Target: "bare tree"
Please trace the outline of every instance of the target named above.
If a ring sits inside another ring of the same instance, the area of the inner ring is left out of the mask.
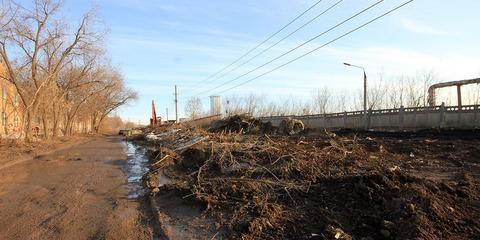
[[[329,106],[331,99],[331,94],[330,90],[326,87],[323,88],[319,89],[318,89],[312,93],[313,105],[315,112],[321,114],[327,113],[330,110],[327,108],[331,107]]]
[[[274,101],[266,101],[264,96],[260,96],[251,94],[244,96],[233,96],[225,98],[224,103],[229,114],[233,114],[250,113],[255,116],[296,115],[322,114],[326,113],[363,110],[363,89],[346,89],[333,91],[326,87],[312,91],[310,102],[303,102],[301,98],[289,97]],[[372,109],[399,108],[400,106],[411,107],[421,106],[426,104],[427,98],[428,87],[435,82],[435,77],[432,71],[424,71],[412,77],[400,76],[388,81],[384,73],[379,73],[377,78],[369,82],[368,91],[367,108]]]
[[[225,107],[226,114],[229,116],[242,113],[242,100],[239,96],[233,95],[225,98],[224,97],[223,104]]]
[[[386,104],[386,99],[387,89],[385,84],[384,83],[384,73],[379,73],[376,81],[371,82],[369,86],[368,85],[367,101],[367,105],[368,109],[376,109],[385,108]]]
[[[224,98],[223,104],[224,104],[226,112],[229,115],[243,114],[247,113],[255,116],[261,114],[262,109],[261,108],[264,104],[264,96],[257,95],[253,94],[247,95],[242,97],[235,95]]]
[[[435,83],[436,79],[435,75],[433,71],[434,70],[428,70],[430,71],[425,70],[417,74],[418,83],[417,84],[421,85],[422,91],[422,98],[423,106],[428,106],[428,90],[431,85]]]
[[[61,5],[61,1],[49,0],[35,0],[31,8],[20,6],[11,1],[7,1],[9,6],[15,6],[9,11],[14,11],[9,21],[2,20],[4,28],[0,33],[0,55],[7,68],[8,78],[14,85],[21,98],[24,109],[24,129],[27,139],[31,138],[30,129],[39,109],[40,99],[47,94],[46,90],[52,85],[65,65],[74,61],[76,57],[86,51],[92,50],[92,46],[96,46],[101,40],[103,35],[95,27],[93,23],[95,19],[92,12],[86,13],[71,33],[68,27],[58,15]]]
[[[199,118],[202,115],[203,109],[202,110],[203,107],[201,99],[197,97],[191,97],[186,103],[185,108],[185,112],[188,117],[188,118],[193,119]]]
[[[128,88],[124,86],[123,77],[116,71],[112,71],[114,72],[110,72],[102,78],[101,85],[96,87],[98,88],[98,94],[94,95],[88,99],[89,103],[83,106],[88,108],[87,112],[91,114],[92,127],[97,133],[103,120],[111,113],[120,107],[128,103],[137,99],[139,95],[133,90]]]
[[[79,130],[86,131],[86,126],[90,125],[92,129],[97,130],[105,118],[119,107],[137,98],[137,93],[125,86],[121,74],[109,65],[108,57],[104,56],[103,45],[105,31],[95,24],[97,19],[93,11],[85,13],[76,27],[70,28],[59,14],[62,4],[62,0],[34,0],[31,7],[22,6],[10,0],[3,0],[0,12],[0,62],[6,66],[7,72],[5,79],[13,84],[20,97],[24,114],[22,128],[27,140],[31,137],[31,127],[42,124],[45,137],[55,137],[61,128],[63,134],[71,134]]]
[[[270,116],[281,115],[282,113],[280,106],[275,102],[270,102],[268,103],[262,104],[260,107],[259,116]]]
[[[388,101],[388,107],[393,108],[398,108],[402,106],[404,106],[405,96],[405,83],[404,76],[402,75],[392,82],[387,88],[388,93],[387,94],[388,96],[386,100]]]
[[[343,89],[332,92],[331,111],[334,112],[343,112],[351,109],[351,103],[349,103],[349,100],[351,100],[351,95],[348,89]]]
[[[467,85],[465,90],[461,90],[465,92],[464,95],[462,92],[462,96],[465,96],[465,100],[466,104],[469,104],[476,105],[480,104],[480,84],[477,84],[473,85]]]
[[[264,98],[263,96],[252,94],[250,94],[244,98],[244,106],[243,111],[253,116],[257,115],[257,111],[259,110],[259,106],[263,104]]]

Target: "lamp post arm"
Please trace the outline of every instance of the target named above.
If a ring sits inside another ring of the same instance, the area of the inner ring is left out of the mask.
[[[365,129],[368,129],[368,122],[367,103],[368,99],[367,98],[367,77],[366,73],[365,68],[361,66],[355,65],[348,63],[344,63],[344,65],[357,68],[362,69],[364,73],[364,77],[363,92],[364,92],[363,96],[364,114],[364,121]]]

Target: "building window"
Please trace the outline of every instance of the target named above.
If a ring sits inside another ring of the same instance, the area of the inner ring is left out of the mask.
[[[6,126],[7,124],[7,116],[5,112],[2,112],[1,117],[2,123],[1,121],[2,125],[2,126]]]

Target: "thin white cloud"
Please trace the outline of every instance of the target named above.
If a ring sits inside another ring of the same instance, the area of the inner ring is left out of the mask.
[[[410,32],[418,34],[435,35],[439,35],[444,36],[449,35],[449,33],[445,31],[441,30],[429,25],[411,19],[407,19],[405,18],[400,20],[400,24],[401,24],[403,28]]]
[[[431,54],[415,50],[385,46],[383,47],[374,47],[357,49],[335,48],[329,48],[325,50],[328,52],[329,57],[341,59],[364,65],[367,68],[375,73],[384,72],[394,76],[403,74],[408,75],[413,75],[418,72],[429,70],[434,71],[441,80],[455,80],[473,78],[478,76],[480,65],[480,57],[467,55],[447,54],[448,53]]]
[[[122,34],[136,34],[144,36],[148,36],[165,37],[161,35],[165,32],[170,32],[178,34],[185,34],[190,37],[200,37],[198,36],[222,38],[224,40],[234,39],[238,41],[254,41],[258,40],[249,34],[240,32],[227,31],[223,29],[217,27],[211,26],[206,26],[198,25],[190,23],[186,23],[178,21],[160,20],[155,20],[156,25],[157,23],[157,28],[144,28],[136,26],[120,26],[115,29]]]
[[[347,69],[341,73],[330,72],[327,68],[332,67],[331,63],[338,63],[339,67],[343,61],[350,62],[364,66],[373,82],[377,81],[378,74],[382,74],[387,81],[403,75],[408,76],[415,76],[420,73],[427,71],[433,71],[438,81],[449,81],[473,78],[477,77],[480,69],[480,58],[472,56],[450,54],[446,55],[439,54],[435,55],[419,51],[401,48],[382,46],[384,47],[374,47],[354,49],[333,47],[326,48],[320,53],[305,60],[300,64],[288,66],[280,70],[259,79],[255,80],[256,84],[250,83],[231,91],[236,93],[249,92],[262,92],[266,90],[270,95],[283,95],[295,92],[303,95],[306,89],[317,88],[327,86],[334,89],[351,88],[356,88],[358,83],[354,76],[356,73]],[[249,78],[242,79],[227,86],[230,87]],[[251,78],[259,74],[252,74]],[[319,67],[320,64],[325,67]],[[259,72],[265,72],[265,70]]]
[[[165,12],[174,13],[178,14],[183,12],[183,11],[182,7],[177,5],[173,1],[171,5],[168,1],[147,1],[141,2],[134,0],[108,0],[109,4],[113,4],[132,10],[146,12],[152,11]]]

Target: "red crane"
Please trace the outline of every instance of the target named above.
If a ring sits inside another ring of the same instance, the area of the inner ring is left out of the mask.
[[[154,100],[152,100],[152,118],[150,120],[151,126],[157,126],[157,121],[156,110]]]

